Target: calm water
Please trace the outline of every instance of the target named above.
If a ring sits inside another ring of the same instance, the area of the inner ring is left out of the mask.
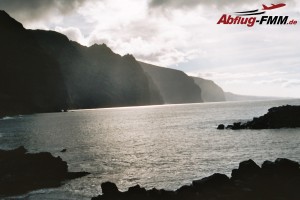
[[[23,145],[31,152],[48,151],[57,156],[61,156],[69,165],[70,171],[87,171],[93,173],[86,177],[68,182],[60,188],[35,191],[18,198],[35,199],[87,199],[101,193],[100,184],[105,181],[114,181],[123,190],[136,184],[149,188],[155,187],[170,189],[175,189],[184,184],[190,184],[192,180],[199,179],[217,172],[230,174],[232,169],[238,166],[238,162],[251,158],[260,164],[266,159],[273,160],[280,156],[300,161],[300,129],[258,130],[242,130],[238,131],[226,130],[216,130],[216,126],[221,123],[227,124],[242,120],[248,120],[266,113],[269,107],[287,104],[300,105],[300,100],[281,100],[277,101],[211,103],[199,104],[173,105],[121,108],[74,111],[66,113],[40,114],[7,118],[0,120],[0,148],[5,149],[13,148]],[[67,148],[67,153],[59,153],[62,148]]]

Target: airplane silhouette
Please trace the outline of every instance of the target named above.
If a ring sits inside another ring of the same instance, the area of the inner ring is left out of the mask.
[[[282,3],[278,3],[280,4],[270,4],[273,6],[269,6],[269,7],[263,4],[262,3],[263,9],[261,10],[270,10],[282,7],[286,5],[287,4]]]

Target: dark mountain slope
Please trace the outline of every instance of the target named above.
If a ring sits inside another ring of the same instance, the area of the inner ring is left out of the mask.
[[[191,103],[202,102],[201,94],[201,90],[194,82],[194,80],[181,71],[162,67],[155,66],[150,64],[139,62],[144,70],[153,80],[159,89],[165,103]]]
[[[114,53],[105,45],[94,45],[88,48],[71,41],[64,35],[53,31],[31,30],[24,29],[22,25],[3,11],[0,11],[0,51],[1,55],[0,68],[0,116],[18,114],[44,112],[56,112],[62,109],[79,108],[92,108],[118,106],[130,106],[156,104],[161,104],[163,101],[158,90],[149,76],[143,70],[137,61],[131,55],[121,56]]]
[[[219,102],[227,100],[225,98],[225,97],[223,89],[212,81],[210,80],[205,79],[197,77],[192,77],[197,85],[201,88],[202,93],[201,94],[204,102]]]
[[[27,30],[18,22],[1,10],[0,15],[0,24],[1,28],[0,37],[1,44],[0,49],[1,56],[0,67],[0,115],[42,112],[54,112],[62,109],[95,108],[103,107],[144,105],[168,103],[193,103],[205,101],[225,101],[223,90],[211,81],[188,76],[182,71],[160,67],[136,61],[134,57],[130,55],[121,56],[115,53],[104,44],[87,47],[71,41],[64,35],[53,31],[33,30]]]
[[[50,55],[43,51],[41,47],[36,41],[33,35],[25,29],[23,27],[20,23],[16,21],[3,11],[0,11],[0,53],[1,57],[0,66],[0,115],[7,114],[13,114],[39,112],[44,112],[57,111],[66,107],[68,100],[62,76],[58,62]]]
[[[149,81],[143,70],[133,56],[127,55],[123,57],[112,52],[105,44],[101,45],[94,45],[90,47],[86,47],[74,42],[69,41],[64,35],[51,31],[43,31],[32,31],[38,41],[47,53],[57,58],[60,64],[69,93],[73,108],[95,108],[100,107],[123,106],[158,104],[162,103],[162,100],[157,89],[150,90]]]

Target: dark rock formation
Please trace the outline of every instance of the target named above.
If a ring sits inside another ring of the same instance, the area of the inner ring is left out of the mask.
[[[163,67],[160,67],[145,63],[139,62],[143,69],[152,79],[159,90],[162,97],[165,103],[173,104],[178,103],[194,103],[203,102],[201,95],[201,89],[197,86],[192,78],[188,76],[183,72],[178,70],[171,69]]]
[[[223,89],[211,80],[204,79],[199,77],[191,77],[198,86],[200,87],[201,91],[201,95],[204,102],[221,102],[226,100],[225,97]]]
[[[68,91],[72,108],[92,108],[103,107],[126,106],[131,106],[157,104],[162,104],[163,101],[157,88],[151,86],[151,79],[149,79],[133,56],[129,55],[121,56],[115,53],[104,44],[100,45],[95,44],[90,47],[83,46],[75,42],[69,41],[67,37],[59,33],[52,31],[31,31],[31,32],[45,51],[57,59],[60,64],[61,68]]]
[[[104,44],[87,47],[71,41],[64,35],[53,31],[33,30],[27,30],[18,22],[12,18],[4,11],[0,11],[0,25],[1,29],[0,36],[0,52],[1,56],[0,67],[0,116],[33,113],[66,111],[70,109],[96,108],[103,107],[149,105],[153,104],[174,103],[194,103],[206,101],[225,101],[223,90],[211,81],[199,78],[191,78],[181,71],[156,66],[136,61],[134,57],[130,55],[121,56],[115,53]]]
[[[45,52],[37,42],[32,34],[28,31],[18,22],[13,19],[5,12],[0,10],[0,53],[1,57],[0,62],[0,117],[6,115],[22,114],[37,112],[48,112],[59,111],[67,106],[68,98],[66,94],[66,88],[64,84],[62,73],[58,62],[50,55]]]
[[[195,181],[190,185],[186,185],[174,191],[159,190],[155,188],[148,190],[137,185],[128,189],[128,191],[120,192],[114,183],[106,182],[101,185],[103,194],[92,198],[92,200],[188,200],[196,200],[200,199],[209,200],[251,200],[255,199],[270,200],[296,200],[300,199],[300,195],[299,191],[300,185],[300,172],[299,163],[286,159],[276,159],[275,162],[265,161],[260,168],[253,160],[244,161],[239,164],[239,168],[232,171],[232,177],[230,178],[223,174],[214,174],[211,176]]]
[[[229,125],[225,128],[234,130],[243,129],[268,129],[289,128],[295,128],[300,127],[300,106],[296,106],[286,105],[287,106],[274,107],[269,109],[267,114],[257,118],[257,117],[253,118],[253,120],[245,123],[237,122],[232,125]],[[219,128],[220,124],[218,127]]]
[[[219,124],[221,125],[218,125],[217,129],[221,130],[225,129],[225,125],[223,124]]]
[[[104,193],[108,195],[116,193],[120,192],[119,191],[116,185],[117,184],[115,184],[111,182],[106,182],[101,184],[101,188],[103,193],[104,195]]]
[[[106,45],[94,45],[90,47],[85,47],[75,42],[70,41],[65,35],[53,31],[31,30],[25,29],[22,24],[13,19],[5,11],[0,11],[0,53],[1,57],[0,66],[0,116],[22,114],[26,114],[44,112],[56,112],[69,109],[108,107],[117,106],[131,106],[155,104],[160,104],[164,103],[160,95],[159,91],[153,83],[152,79],[145,73],[134,57],[129,55],[121,56],[112,52]]]
[[[46,152],[36,153],[37,154],[26,153],[27,151],[23,146],[13,150],[0,150],[0,196],[13,195],[25,193],[32,190],[51,187],[57,187],[61,185],[63,181],[78,178],[90,174],[86,172],[68,172],[68,167],[66,162],[59,157],[53,157],[50,153]]]
[[[60,152],[64,153],[65,152],[68,150],[64,148],[64,150],[63,148]]]

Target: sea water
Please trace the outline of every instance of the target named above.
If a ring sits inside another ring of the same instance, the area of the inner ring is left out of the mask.
[[[31,152],[48,151],[68,162],[70,171],[88,171],[92,175],[66,182],[62,187],[38,190],[12,199],[88,199],[101,193],[101,183],[105,181],[111,181],[116,183],[120,190],[125,190],[129,187],[139,184],[148,189],[155,187],[174,190],[185,184],[190,184],[194,180],[216,173],[224,173],[230,177],[232,168],[237,168],[239,162],[250,158],[259,164],[266,160],[275,160],[278,156],[300,161],[300,129],[254,130],[216,130],[218,124],[231,124],[237,121],[246,121],[266,113],[269,107],[289,104],[294,105],[300,105],[300,99],[287,100],[242,102],[209,103],[131,107],[72,111],[61,113],[54,113],[27,115],[0,119],[0,149],[11,149],[23,145]],[[64,148],[68,150],[64,153],[59,152]]]

